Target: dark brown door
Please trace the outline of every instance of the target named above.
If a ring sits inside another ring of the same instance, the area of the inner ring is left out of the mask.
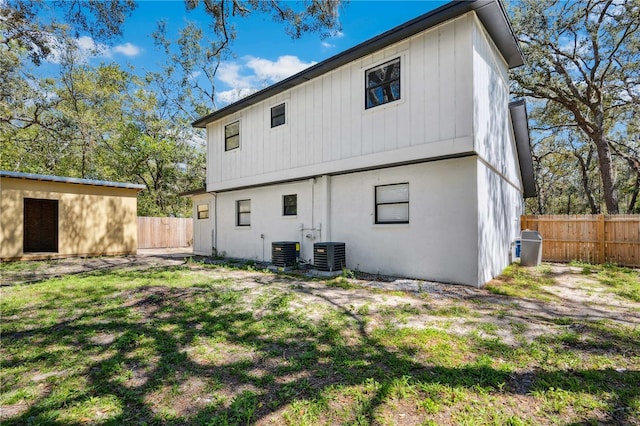
[[[58,200],[34,199],[24,198],[24,215],[23,242],[24,252],[58,252]]]

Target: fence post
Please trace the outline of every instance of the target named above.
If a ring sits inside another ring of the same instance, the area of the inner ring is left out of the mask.
[[[606,255],[605,248],[606,250],[605,240],[605,215],[601,214],[598,218],[598,232],[599,254],[599,263],[606,263]]]

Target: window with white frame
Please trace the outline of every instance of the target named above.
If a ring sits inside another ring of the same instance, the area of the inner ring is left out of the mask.
[[[197,207],[197,218],[200,219],[208,219],[209,217],[209,205],[207,204],[198,204]]]
[[[365,108],[367,109],[394,101],[399,100],[401,95],[400,87],[400,57],[374,67],[365,71]]]
[[[251,200],[236,200],[236,226],[251,226]]]
[[[396,224],[409,223],[409,183],[403,183],[399,184],[395,184],[375,186],[375,224]]]
[[[225,132],[225,151],[233,150],[239,147],[240,137],[240,122],[236,121],[225,126],[224,130]]]
[[[285,103],[280,104],[271,108],[271,127],[273,128],[285,124],[286,120],[286,110]]]
[[[283,216],[297,216],[297,194],[290,195],[283,195]]]

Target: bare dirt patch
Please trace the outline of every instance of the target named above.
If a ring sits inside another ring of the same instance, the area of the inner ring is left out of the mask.
[[[212,413],[229,416],[229,424],[241,420],[238,413],[249,413],[258,424],[280,424],[296,410],[303,414],[309,397],[322,394],[327,397],[322,419],[310,424],[336,424],[354,421],[358,404],[372,423],[421,424],[427,415],[438,424],[454,424],[461,421],[460,412],[472,411],[491,400],[492,408],[502,415],[496,423],[512,417],[533,419],[534,423],[547,424],[542,398],[553,398],[554,387],[547,389],[540,383],[575,374],[578,379],[607,373],[622,381],[636,378],[639,348],[625,336],[617,336],[620,349],[631,348],[630,355],[612,368],[585,366],[576,371],[562,364],[549,374],[547,365],[522,365],[504,372],[496,355],[491,366],[473,364],[478,356],[465,348],[468,341],[483,341],[519,348],[541,337],[568,335],[578,358],[583,352],[599,355],[599,342],[583,342],[579,338],[600,320],[633,328],[640,326],[640,303],[621,298],[583,269],[556,264],[526,271],[547,277],[540,289],[546,297],[512,297],[482,289],[415,280],[361,275],[356,278],[313,279],[303,273],[283,275],[260,271],[263,265],[228,268],[203,264],[180,257],[155,255],[102,259],[73,259],[45,262],[27,271],[3,274],[3,285],[37,282],[50,277],[104,270],[150,271],[161,268],[188,270],[188,282],[175,286],[164,285],[160,279],[141,286],[127,288],[116,293],[123,307],[136,314],[126,329],[99,324],[88,335],[89,348],[105,352],[95,354],[97,366],[88,369],[91,379],[123,394],[140,393],[141,418],[194,418],[194,424]],[[452,363],[431,359],[431,335],[400,344],[376,341],[372,336],[381,329],[400,333],[408,330],[443,330],[434,336],[457,357]],[[616,423],[615,413],[625,413],[630,400],[612,401],[610,410],[593,418],[597,421]],[[3,418],[14,418],[31,408],[20,401],[1,408]],[[293,327],[280,333],[274,316],[301,320],[308,329]],[[35,377],[46,383],[60,381],[66,376],[57,369]],[[582,419],[570,406],[564,410],[563,419]],[[498,278],[496,285],[509,286],[509,281]],[[191,286],[193,278],[207,278]],[[622,418],[632,425],[636,418]],[[182,308],[194,308],[193,316]],[[534,393],[536,384],[544,393]],[[421,389],[417,382],[433,388]],[[271,323],[276,329],[261,327]],[[617,347],[610,353],[621,354]],[[342,353],[331,352],[337,347]]]

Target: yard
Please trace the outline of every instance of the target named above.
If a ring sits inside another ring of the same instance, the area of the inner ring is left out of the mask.
[[[157,257],[136,257],[2,264],[1,310],[2,320],[0,419],[3,425],[44,424],[106,424],[303,425],[364,424],[437,425],[640,424],[640,275],[638,271],[608,266],[546,264],[537,268],[510,267],[485,289],[349,274],[326,280],[265,272],[252,265],[215,265]]]

